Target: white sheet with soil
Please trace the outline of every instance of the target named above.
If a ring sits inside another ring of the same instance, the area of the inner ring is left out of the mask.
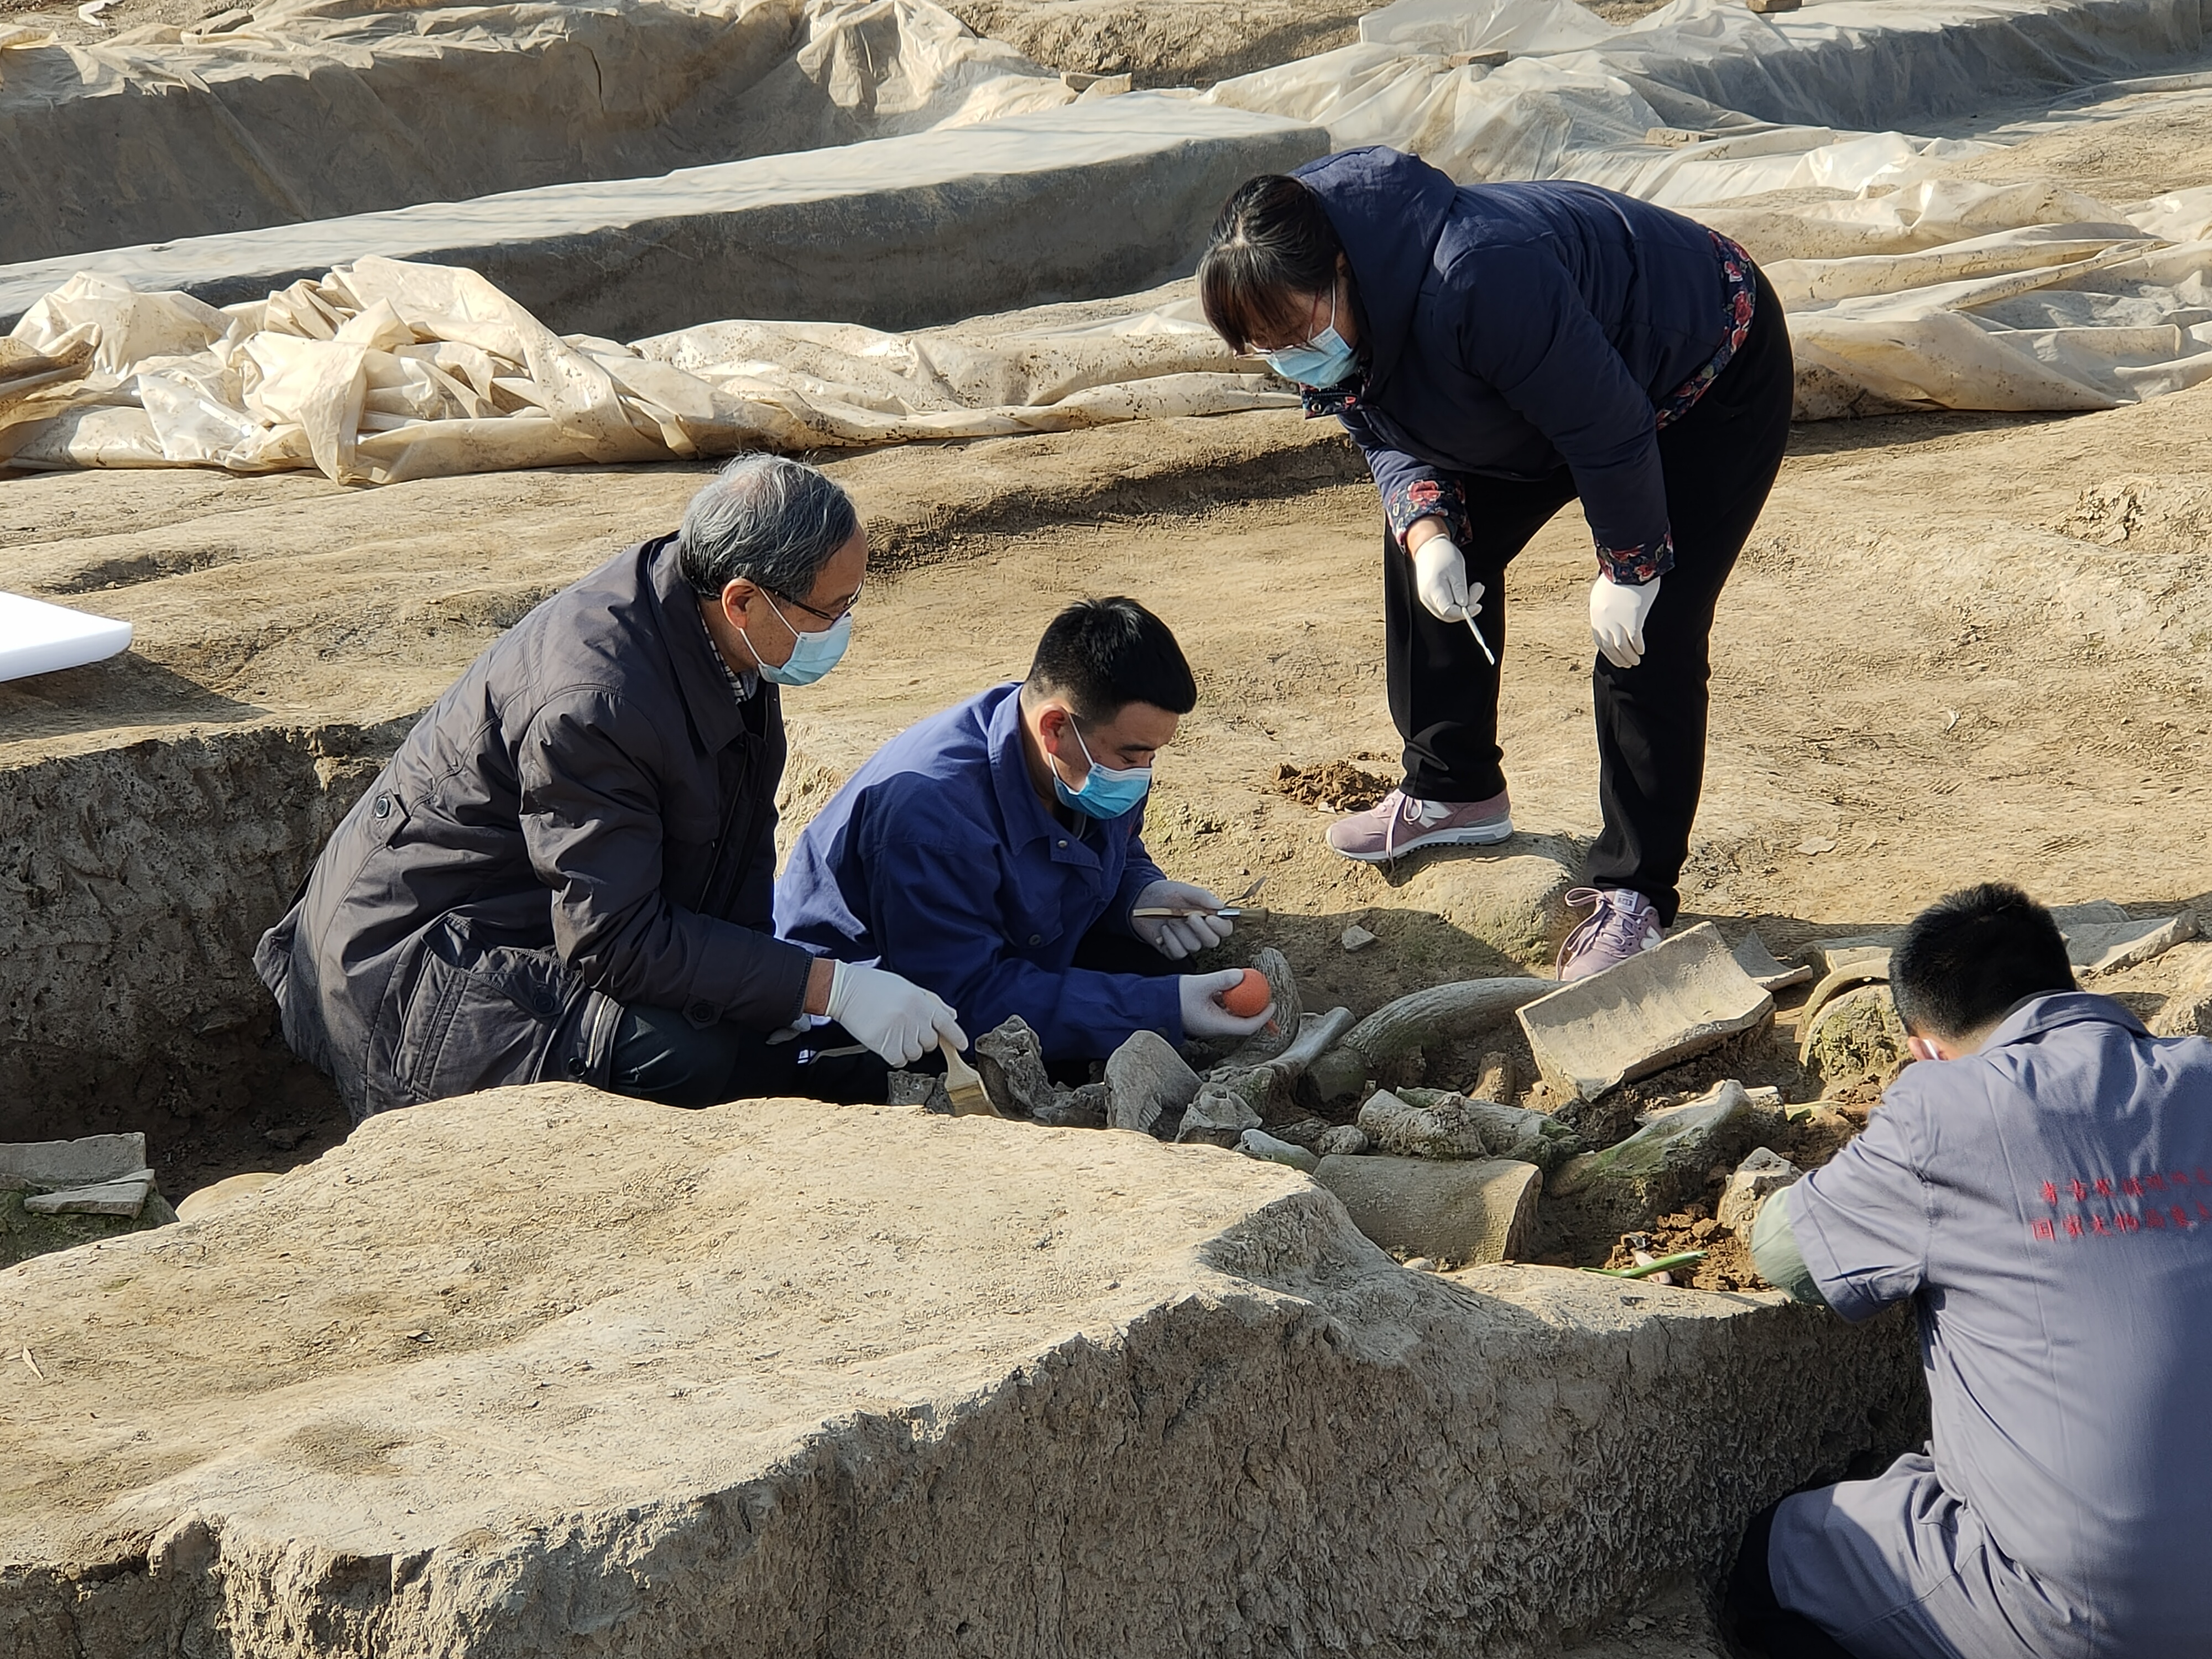
[[[1861,0],[1832,0],[1779,24],[1705,0],[1681,0],[1618,32],[1563,0],[1500,12],[1530,54],[1490,70],[1438,49],[1481,50],[1488,34],[1376,40],[1217,87],[1210,103],[1325,125],[1338,144],[1387,142],[1425,153],[1463,177],[1583,176],[1682,208],[1740,238],[1762,262],[1790,310],[1802,417],[1907,408],[2075,410],[2112,407],[2212,377],[2212,191],[2109,204],[2047,179],[1983,177],[2006,146],[2069,123],[2212,104],[2212,74],[2126,79],[1964,138],[1770,124],[1698,100],[1685,86],[1798,89],[1808,108],[1869,100],[1869,64],[1921,70],[1907,97],[1926,110],[1964,100],[1977,69],[1994,85],[2039,55],[2062,72],[2169,60],[2200,26],[2168,0],[1966,0],[1903,17]],[[369,482],[497,468],[1006,434],[1267,405],[1286,391],[1220,348],[1185,296],[1147,293],[1067,313],[1050,309],[896,335],[828,323],[725,321],[627,345],[552,332],[472,273],[367,258],[275,297],[222,310],[82,276],[29,312],[0,348],[0,458],[19,466],[214,465],[245,471],[313,466],[339,480]],[[1370,35],[1433,21],[1391,8],[1366,20]]]
[[[925,0],[526,0],[519,4],[376,3],[374,0],[267,0],[186,29],[152,24],[97,46],[64,45],[33,26],[0,24],[0,214],[11,262],[318,219],[579,180],[654,175],[673,168],[838,145],[1056,107],[1079,96],[1071,84]]]

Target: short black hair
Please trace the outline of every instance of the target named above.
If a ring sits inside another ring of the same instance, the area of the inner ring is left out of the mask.
[[[1907,1030],[1917,1036],[1951,1041],[1978,1033],[2001,1019],[2013,1006],[2033,996],[2074,990],[2076,985],[2064,939],[2051,914],[2018,887],[2001,883],[1986,883],[1948,895],[1915,917],[1890,958],[1892,999]]]
[[[1286,175],[1266,174],[1250,179],[1231,196],[1218,218],[1197,276],[1204,316],[1233,352],[1246,353],[1259,335],[1304,336],[1312,296],[1335,289],[1341,243],[1318,197],[1299,180]]]
[[[1110,722],[1130,702],[1145,702],[1182,716],[1194,708],[1198,695],[1193,674],[1176,640],[1164,623],[1133,599],[1118,596],[1077,601],[1057,615],[1043,633],[1027,678],[1027,687],[1045,694],[1066,696],[1079,719],[1094,726]]]

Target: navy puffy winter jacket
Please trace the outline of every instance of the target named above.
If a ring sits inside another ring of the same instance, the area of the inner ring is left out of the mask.
[[[1397,534],[1429,511],[1456,520],[1455,472],[1529,480],[1569,468],[1607,570],[1625,580],[1643,580],[1672,565],[1664,484],[1657,445],[1657,408],[1711,364],[1750,312],[1730,310],[1748,284],[1747,261],[1732,287],[1724,261],[1740,252],[1681,215],[1595,186],[1565,181],[1459,185],[1420,159],[1379,147],[1345,151],[1306,165],[1295,174],[1318,196],[1346,252],[1355,284],[1364,378],[1342,392],[1310,395],[1310,410],[1336,414],[1364,452]]]

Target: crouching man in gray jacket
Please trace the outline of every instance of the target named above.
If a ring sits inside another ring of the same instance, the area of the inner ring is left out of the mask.
[[[822,959],[772,936],[775,797],[787,755],[777,688],[818,680],[842,655],[867,564],[866,540],[849,497],[812,467],[755,454],[734,460],[691,501],[680,532],[635,545],[538,607],[483,654],[422,720],[325,847],[292,910],[263,938],[255,959],[295,1051],[333,1077],[356,1121],[374,1113],[507,1084],[567,1079],[681,1106],[790,1092],[836,1100],[883,1099],[886,1071],[964,1036],[942,1000],[892,973]]]

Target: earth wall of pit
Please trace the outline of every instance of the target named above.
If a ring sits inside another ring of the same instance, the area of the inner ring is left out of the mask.
[[[319,850],[402,734],[398,727],[252,726],[102,743],[0,771],[0,1141],[64,1137],[194,1118],[236,1109],[292,1063],[276,1032],[275,1006],[252,969],[257,939],[285,910]]]
[[[246,1656],[972,1655],[1541,1654],[1687,1576],[1710,1587],[1760,1504],[1921,1432],[1913,1328],[1899,1318],[1858,1328],[1777,1297],[1701,1295],[1546,1268],[1408,1271],[1356,1234],[1338,1200],[1292,1171],[1138,1136],[773,1101],[683,1114],[550,1085],[376,1117],[332,1154],[206,1220],[45,1259],[0,1276],[0,1320],[44,1358],[45,1376],[0,1376],[0,1659]]]

